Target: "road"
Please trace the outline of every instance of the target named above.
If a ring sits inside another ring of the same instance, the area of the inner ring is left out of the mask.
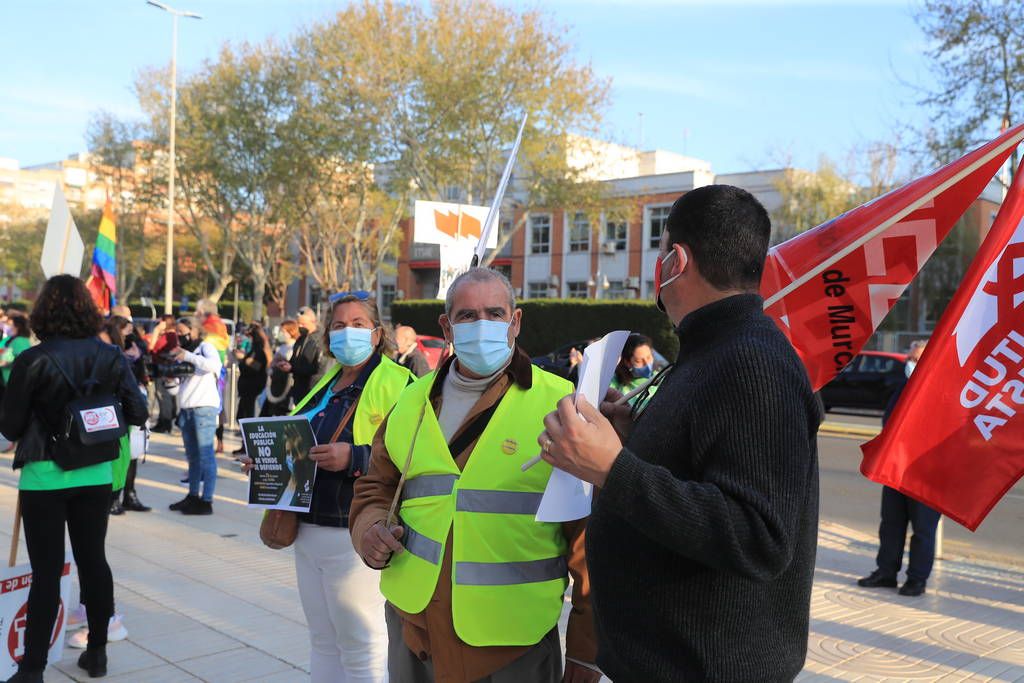
[[[836,522],[864,532],[876,534],[879,519],[880,503],[880,486],[866,479],[859,471],[861,452],[859,446],[865,439],[821,435],[818,440],[821,478],[821,520]],[[1024,478],[998,503],[974,534],[951,520],[944,520],[944,552],[946,556],[964,559],[977,559],[1024,565]],[[828,422],[843,422],[864,426],[876,426],[880,425],[878,417],[830,413],[827,417]],[[867,566],[863,569],[865,574],[873,568]]]

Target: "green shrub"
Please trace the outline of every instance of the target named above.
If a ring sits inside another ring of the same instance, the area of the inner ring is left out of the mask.
[[[602,336],[611,331],[623,329],[644,334],[652,338],[655,348],[670,360],[674,360],[678,349],[678,342],[668,318],[651,301],[639,300],[529,299],[518,304],[523,310],[523,324],[518,343],[532,356],[543,355],[567,343]],[[407,300],[392,302],[391,316],[393,323],[410,325],[423,335],[442,336],[437,319],[443,312],[443,302],[439,300]]]

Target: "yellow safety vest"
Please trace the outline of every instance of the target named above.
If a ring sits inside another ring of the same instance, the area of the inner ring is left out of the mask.
[[[502,399],[461,472],[454,461],[428,398],[435,372],[416,381],[402,395],[388,420],[384,439],[391,459],[401,471],[414,438],[413,452],[399,511],[406,551],[392,557],[389,567],[381,572],[381,591],[390,602],[409,614],[422,612],[435,592],[450,528],[453,532],[452,610],[455,630],[460,639],[473,646],[534,645],[559,621],[567,582],[567,545],[561,524],[535,522],[535,514],[553,468],[544,461],[523,473],[521,465],[539,452],[536,440],[543,427],[543,418],[573,388],[571,383],[533,366],[533,383],[529,391],[513,384]]]
[[[412,376],[409,370],[386,357],[381,355],[380,364],[374,369],[363,388],[353,419],[353,442],[361,445],[370,444],[379,426],[396,402]],[[311,391],[300,401],[291,414],[295,415],[301,412],[314,397],[318,395],[323,388],[333,382],[342,369],[342,364],[337,364],[328,370]]]

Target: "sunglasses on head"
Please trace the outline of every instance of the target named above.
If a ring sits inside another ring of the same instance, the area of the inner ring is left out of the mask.
[[[351,297],[360,301],[365,301],[371,297],[371,292],[364,290],[357,290],[353,291],[337,292],[329,297],[329,302],[332,304],[347,297]]]

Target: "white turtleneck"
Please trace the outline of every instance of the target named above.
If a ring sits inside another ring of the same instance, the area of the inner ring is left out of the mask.
[[[502,368],[489,376],[477,379],[467,377],[460,373],[458,362],[453,363],[446,377],[442,390],[442,403],[438,421],[446,441],[450,442],[482,395],[495,379],[505,371],[511,361],[511,354],[508,360]]]

